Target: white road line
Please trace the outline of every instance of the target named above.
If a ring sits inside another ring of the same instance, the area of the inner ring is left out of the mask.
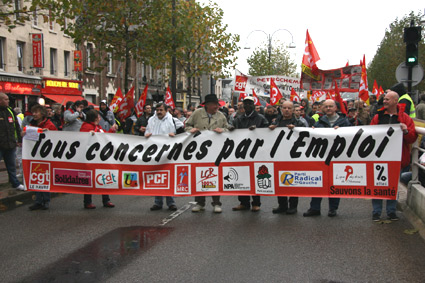
[[[189,203],[183,206],[179,209],[168,216],[166,218],[162,219],[162,223],[158,225],[160,226],[163,226],[170,222],[179,216],[191,207],[192,204],[196,204],[196,202],[189,202]]]

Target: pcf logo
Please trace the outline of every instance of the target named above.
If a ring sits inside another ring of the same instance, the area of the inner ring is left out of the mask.
[[[143,177],[144,189],[168,189],[169,187],[169,177],[170,171],[166,170],[162,170],[162,171],[143,172]]]

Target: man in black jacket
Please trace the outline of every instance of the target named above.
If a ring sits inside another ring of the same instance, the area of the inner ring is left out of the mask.
[[[0,160],[3,158],[8,172],[9,180],[14,188],[20,190],[25,190],[24,186],[18,181],[16,174],[16,147],[19,146],[22,141],[20,133],[20,127],[16,115],[13,111],[11,107],[9,107],[9,97],[4,93],[0,93]]]
[[[253,130],[256,128],[264,128],[268,126],[268,122],[266,118],[261,114],[255,111],[254,98],[250,96],[244,97],[243,105],[245,113],[241,115],[234,119],[233,126],[236,129],[247,129]],[[238,199],[240,202],[239,206],[233,207],[233,211],[249,210],[251,206],[250,201],[250,196],[238,196]],[[260,210],[261,203],[260,200],[260,196],[252,196],[252,206],[251,211],[256,212]]]
[[[152,116],[152,106],[147,104],[144,106],[143,113],[137,120],[135,124],[134,129],[135,135],[143,136],[147,126],[149,118]]]
[[[287,127],[292,130],[295,127],[305,127],[304,123],[296,118],[294,114],[293,115],[294,110],[294,106],[293,102],[289,101],[285,101],[282,105],[280,105],[282,115],[273,123],[268,127],[273,130],[277,127]],[[288,197],[284,196],[278,196],[278,202],[279,206],[271,211],[275,214],[280,213],[293,214],[297,213],[298,197],[290,197],[288,202]]]

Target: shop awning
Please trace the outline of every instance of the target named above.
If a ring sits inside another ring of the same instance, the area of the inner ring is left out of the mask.
[[[63,105],[64,105],[69,101],[75,102],[75,101],[84,99],[82,96],[78,95],[69,95],[47,94],[43,94],[43,96],[47,98],[62,104]],[[96,105],[88,101],[88,104],[91,105],[95,106]]]

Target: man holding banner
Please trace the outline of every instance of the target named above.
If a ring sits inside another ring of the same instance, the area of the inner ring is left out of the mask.
[[[410,145],[416,141],[417,137],[414,123],[411,117],[403,111],[404,104],[398,104],[399,96],[395,91],[390,91],[385,94],[383,102],[384,108],[378,111],[378,114],[375,115],[370,125],[389,124],[400,124],[400,127],[403,132],[402,156],[401,163],[401,170],[410,164]],[[373,212],[372,221],[380,221],[383,204],[383,199],[372,199]],[[396,214],[396,210],[397,200],[387,200],[386,205],[386,210],[388,218],[393,221],[400,220]]]
[[[337,109],[337,106],[334,100],[330,99],[324,101],[322,108],[325,114],[324,116],[320,117],[318,121],[314,125],[314,127],[319,128],[332,128],[337,129],[340,127],[346,127],[351,125],[345,115],[336,113]],[[317,198],[313,197],[310,203],[310,207],[308,211],[303,214],[304,217],[317,216],[321,214],[320,210],[322,198]],[[337,215],[337,211],[339,204],[341,198],[329,198],[329,208],[328,217],[334,217]]]
[[[197,135],[201,133],[201,131],[208,130],[213,131],[217,133],[221,133],[228,130],[228,125],[227,120],[225,115],[219,111],[219,102],[217,96],[214,94],[209,94],[205,96],[204,108],[200,108],[193,112],[193,113],[188,119],[185,123],[185,129],[186,131]],[[205,210],[205,206],[206,196],[198,196],[194,198],[197,203],[195,207],[193,207],[192,212],[199,212]],[[213,201],[212,204],[214,208],[214,213],[221,213],[222,211],[221,207],[220,196],[212,196]]]

